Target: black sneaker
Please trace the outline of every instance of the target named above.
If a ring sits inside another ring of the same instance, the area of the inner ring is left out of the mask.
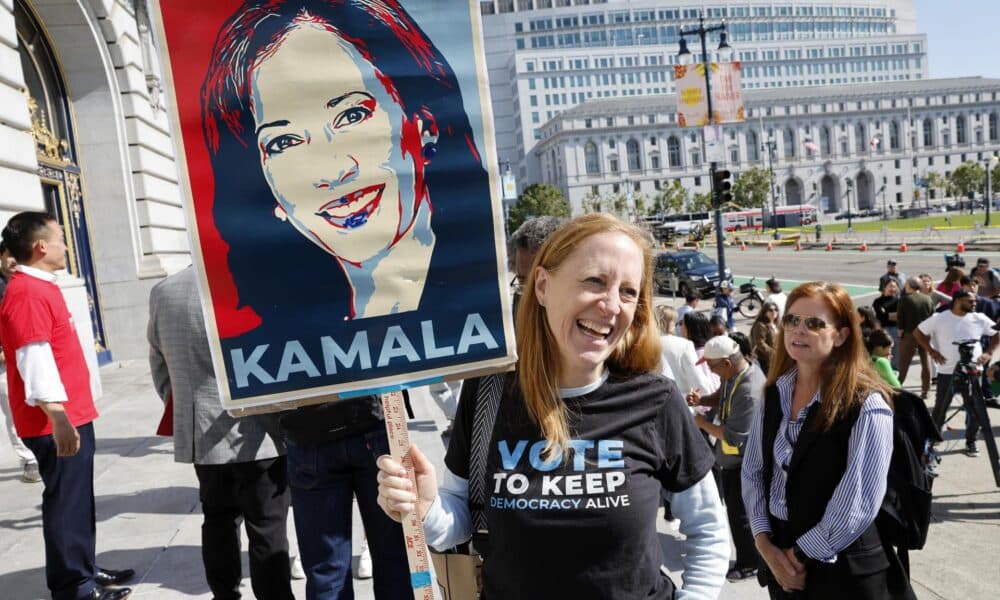
[[[970,457],[978,457],[980,453],[975,442],[967,442],[965,450],[965,454]]]

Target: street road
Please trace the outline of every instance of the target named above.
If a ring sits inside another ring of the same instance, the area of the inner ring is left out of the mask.
[[[757,276],[759,284],[773,275],[785,283],[784,288],[787,293],[798,282],[824,279],[846,284],[877,287],[879,277],[886,272],[886,260],[893,257],[898,263],[898,269],[908,276],[929,273],[937,281],[943,277],[945,269],[944,251],[913,251],[905,253],[882,251],[833,251],[811,250],[798,252],[786,247],[777,248],[771,252],[761,249],[749,249],[743,252],[736,248],[726,247],[726,263],[736,278],[747,278]],[[964,254],[967,272],[975,267],[975,262],[981,255],[989,258],[993,266],[1000,266],[1000,252]],[[713,260],[717,259],[714,247],[708,247],[703,250]]]

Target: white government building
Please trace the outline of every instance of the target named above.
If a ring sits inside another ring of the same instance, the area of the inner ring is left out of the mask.
[[[964,161],[984,161],[1000,149],[1000,80],[979,77],[799,88],[744,91],[746,122],[722,126],[725,159],[719,164],[735,174],[752,166],[768,167],[772,160],[779,205],[811,204],[822,212],[844,211],[850,198],[852,210],[910,207],[914,195],[914,176],[923,179],[930,170],[945,176]],[[561,113],[542,127],[541,139],[533,150],[541,165],[541,181],[561,188],[576,213],[582,212],[583,198],[632,192],[654,197],[668,180],[679,179],[689,192],[710,192],[708,165],[703,154],[701,128],[677,126],[675,95],[591,100]],[[766,149],[768,140],[774,141],[771,157]],[[848,179],[853,188],[848,199]]]
[[[489,0],[481,2],[499,159],[509,164],[521,187],[542,180],[540,162],[534,148],[542,140],[544,124],[564,111],[585,102],[614,98],[640,98],[673,93],[672,66],[677,63],[678,29],[696,26],[702,10],[708,23],[728,22],[729,39],[741,63],[744,90],[781,90],[781,95],[809,87],[921,80],[927,78],[927,37],[918,32],[913,0],[561,0]],[[696,38],[689,40],[692,53],[698,53],[699,46]],[[717,33],[711,35],[710,51],[718,45]]]

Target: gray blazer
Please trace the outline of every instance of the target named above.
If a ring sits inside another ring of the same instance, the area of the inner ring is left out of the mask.
[[[284,454],[284,446],[279,433],[276,415],[262,415],[234,418],[222,410],[200,303],[195,270],[191,267],[166,278],[153,288],[150,295],[150,318],[147,333],[150,349],[149,359],[155,388],[163,402],[172,392],[175,457],[175,462],[211,465],[244,462],[273,458]]]

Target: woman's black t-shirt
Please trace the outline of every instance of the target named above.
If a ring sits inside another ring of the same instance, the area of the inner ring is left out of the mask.
[[[547,463],[541,451],[545,444],[538,426],[530,421],[514,376],[501,401],[487,459],[486,512],[489,530],[489,552],[484,567],[485,596],[490,600],[545,598],[601,599],[666,598],[672,588],[660,570],[662,554],[655,523],[661,489],[683,491],[702,479],[715,463],[710,448],[696,428],[674,383],[653,372],[623,377],[610,376],[599,388],[585,395],[564,399],[569,411],[572,439],[567,457],[559,454]],[[470,390],[462,397],[445,461],[452,473],[468,479],[475,383],[467,381]]]

